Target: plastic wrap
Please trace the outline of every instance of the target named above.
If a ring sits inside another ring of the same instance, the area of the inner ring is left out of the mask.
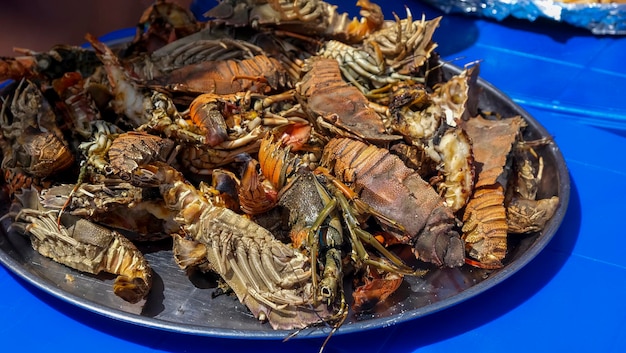
[[[463,13],[493,18],[500,20],[511,17],[533,21],[539,18],[546,18],[580,27],[589,29],[592,33],[600,35],[626,35],[626,4],[610,3],[606,4],[594,3],[587,4],[577,3],[566,3],[548,0],[422,0],[447,13]]]

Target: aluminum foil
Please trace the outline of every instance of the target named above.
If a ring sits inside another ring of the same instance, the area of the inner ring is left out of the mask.
[[[592,33],[599,35],[626,35],[626,4],[611,3],[607,4],[580,4],[566,3],[549,0],[422,0],[447,13],[461,13],[494,18],[500,21],[508,16],[533,21],[539,18],[546,18],[580,27],[589,29]]]

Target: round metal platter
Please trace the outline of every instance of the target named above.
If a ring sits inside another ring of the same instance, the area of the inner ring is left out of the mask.
[[[81,308],[118,320],[156,329],[199,335],[230,338],[269,339],[284,339],[291,331],[274,330],[268,325],[257,321],[235,297],[223,295],[212,298],[215,283],[204,276],[188,275],[176,265],[166,243],[157,243],[141,247],[154,272],[154,285],[146,300],[136,304],[129,304],[112,293],[113,276],[105,275],[95,276],[78,272],[42,256],[33,250],[26,236],[7,230],[10,222],[4,221],[0,235],[0,262],[15,274],[43,291]],[[560,204],[555,214],[542,232],[517,237],[509,242],[509,250],[502,269],[492,271],[479,269],[468,266],[432,270],[423,278],[406,277],[399,290],[368,314],[356,316],[352,313],[336,334],[355,332],[383,327],[418,318],[455,305],[481,293],[505,280],[532,260],[551,240],[561,223],[568,205],[570,189],[568,170],[558,146],[554,143],[538,149],[544,160],[544,173],[538,197],[559,196]],[[528,124],[524,133],[526,139],[551,138],[550,134],[531,116],[504,94],[481,78],[477,82],[482,89],[478,108],[483,111],[495,112],[504,117],[521,115]],[[330,329],[322,327],[305,330],[299,337],[326,337]],[[448,77],[461,71],[458,67],[445,64],[444,71]],[[8,204],[7,196],[0,197],[0,204]]]

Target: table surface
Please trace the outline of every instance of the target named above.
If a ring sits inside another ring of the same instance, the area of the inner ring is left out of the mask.
[[[564,156],[570,172],[571,190],[569,206],[561,227],[546,248],[525,267],[495,287],[455,306],[424,317],[380,329],[334,336],[326,348],[325,352],[448,352],[457,351],[490,352],[566,351],[581,352],[625,352],[626,346],[626,256],[621,219],[626,210],[622,199],[626,194],[626,154],[619,151],[626,146],[626,100],[622,99],[626,81],[626,38],[593,36],[585,30],[547,21],[506,20],[502,22],[447,14],[435,35],[441,57],[458,65],[481,59],[481,76],[515,100],[542,124],[554,137]],[[198,336],[161,331],[121,322],[78,308],[40,290],[0,266],[0,333],[4,346],[27,352],[50,351],[77,352],[146,352],[277,351],[316,352],[323,339],[293,339],[286,342],[270,340],[239,340]],[[415,16],[424,11],[428,19],[440,14],[437,10],[416,1],[406,1]],[[403,17],[404,9],[400,2],[388,2],[384,5],[387,18],[394,11]],[[340,7],[356,14],[354,6],[344,6],[345,0]]]

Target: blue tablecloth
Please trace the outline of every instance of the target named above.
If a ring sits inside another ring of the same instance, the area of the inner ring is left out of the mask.
[[[623,93],[626,88],[626,38],[593,36],[585,30],[553,22],[513,20],[497,21],[450,15],[445,17],[435,36],[442,57],[458,65],[481,59],[481,76],[510,96],[547,128],[561,149],[570,171],[571,189],[569,207],[561,227],[547,247],[523,269],[488,291],[455,306],[419,319],[376,330],[334,336],[326,348],[326,352],[527,352],[562,351],[585,352],[625,352],[626,348],[626,249],[622,219],[626,214],[626,101]],[[0,266],[0,336],[6,351],[118,352],[266,352],[275,351],[316,352],[323,339],[293,339],[287,342],[268,340],[238,340],[197,336],[160,331],[117,321],[76,307],[41,291]],[[416,17],[423,13],[429,18],[440,15],[439,11],[418,2],[406,0]],[[402,2],[381,2],[388,18],[393,10],[404,18]],[[351,1],[343,1],[341,7],[357,14]]]

